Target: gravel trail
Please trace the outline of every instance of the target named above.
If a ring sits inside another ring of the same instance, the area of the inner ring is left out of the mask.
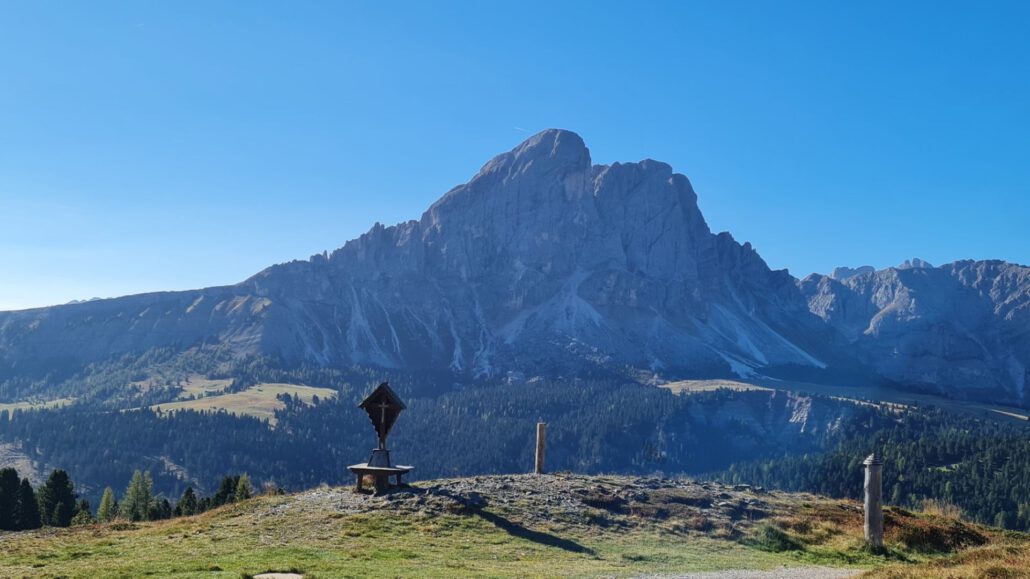
[[[757,570],[728,570],[712,572],[703,572],[674,575],[649,575],[640,577],[639,579],[840,579],[854,577],[860,574],[862,570],[841,569],[826,567],[801,567],[785,568],[761,571]]]

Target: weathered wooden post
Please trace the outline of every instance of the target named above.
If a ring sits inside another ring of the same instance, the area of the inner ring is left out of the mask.
[[[535,474],[544,474],[544,465],[546,438],[546,423],[542,422],[538,422],[536,432]]]
[[[865,480],[864,484],[865,498],[864,506],[865,514],[865,521],[864,528],[866,541],[870,546],[878,548],[883,547],[883,537],[884,533],[883,522],[882,487],[882,478],[883,460],[875,451],[865,459]]]

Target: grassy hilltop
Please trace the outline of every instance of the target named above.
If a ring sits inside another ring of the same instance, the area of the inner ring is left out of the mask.
[[[1030,561],[1030,543],[1022,534],[1006,533],[940,516],[889,509],[886,514],[887,552],[875,555],[862,547],[862,508],[855,502],[690,481],[604,476],[553,475],[480,477],[426,482],[379,497],[355,493],[349,488],[325,487],[291,495],[263,496],[192,517],[152,523],[119,523],[0,535],[0,577],[135,577],[147,575],[186,577],[243,577],[270,571],[292,571],[309,577],[380,576],[631,576],[654,573],[817,566],[839,568],[876,577],[937,576],[974,577],[1019,577]]]

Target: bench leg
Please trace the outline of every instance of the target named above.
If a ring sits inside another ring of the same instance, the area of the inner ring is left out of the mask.
[[[363,475],[361,474],[357,474],[356,479],[355,492],[360,492],[362,491],[363,483]]]

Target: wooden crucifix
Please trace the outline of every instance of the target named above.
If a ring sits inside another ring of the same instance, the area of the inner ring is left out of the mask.
[[[348,467],[356,476],[356,490],[361,491],[364,477],[369,476],[373,477],[376,493],[384,492],[389,486],[389,477],[396,477],[397,486],[402,485],[402,476],[412,470],[412,466],[392,465],[389,452],[386,445],[387,437],[401,411],[407,408],[387,383],[383,382],[367,397],[359,405],[368,415],[377,433],[379,446],[373,450],[369,459],[366,463],[352,465]]]
[[[366,411],[377,433],[380,449],[387,449],[386,443],[387,437],[401,411],[407,408],[397,395],[389,386],[387,382],[383,382],[367,397],[358,405]]]

